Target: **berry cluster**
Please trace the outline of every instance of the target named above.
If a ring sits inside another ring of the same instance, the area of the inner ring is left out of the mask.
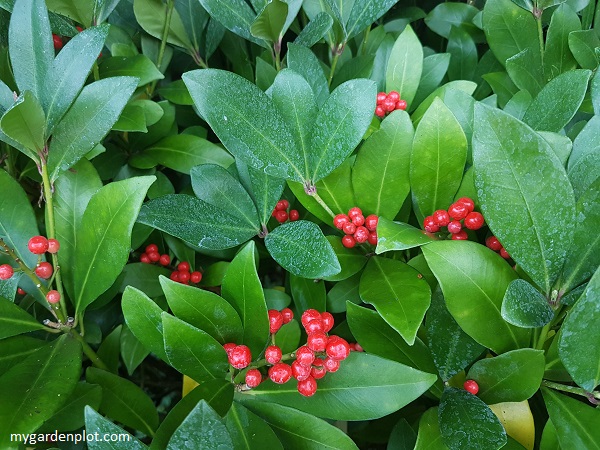
[[[336,228],[341,230],[346,234],[342,239],[342,244],[347,248],[353,248],[357,243],[361,244],[367,242],[373,245],[377,245],[377,236],[376,229],[378,221],[378,216],[374,215],[370,215],[365,218],[360,208],[354,207],[349,210],[347,215],[343,214],[339,214],[334,217],[333,223]]]
[[[284,199],[278,201],[272,213],[272,217],[273,217],[280,223],[285,223],[288,219],[291,221],[297,221],[299,218],[299,212],[294,209],[287,212],[290,206],[288,201]]]
[[[493,235],[486,238],[486,246],[492,250],[499,253],[501,257],[505,259],[510,259],[511,257],[510,256],[503,246],[499,241],[494,235]]]
[[[464,389],[474,395],[478,394],[479,388],[478,383],[474,380],[466,380],[463,385]]]
[[[400,99],[399,93],[395,91],[390,91],[388,95],[384,92],[379,92],[377,95],[377,103],[375,113],[378,117],[383,118],[388,114],[396,110],[405,110],[407,106],[407,101]]]
[[[467,232],[463,228],[463,224],[467,229],[474,230],[479,230],[485,223],[484,218],[481,213],[474,211],[475,205],[473,199],[466,197],[459,199],[446,210],[437,210],[431,215],[424,218],[423,224],[425,231],[432,233],[438,232],[443,227],[447,227],[448,232],[452,235],[451,240],[468,240]]]
[[[190,271],[190,264],[187,262],[180,262],[174,269],[170,276],[171,280],[185,284],[191,283],[196,284],[200,282],[202,278],[202,273],[198,271]],[[158,247],[156,244],[150,244],[145,248],[145,252],[141,254],[140,259],[141,262],[150,264],[154,263],[158,263],[163,266],[170,267],[171,259],[168,254],[159,254]]]

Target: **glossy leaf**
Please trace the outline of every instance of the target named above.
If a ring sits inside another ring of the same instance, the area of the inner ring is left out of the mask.
[[[36,154],[42,151],[45,143],[45,128],[46,128],[44,111],[37,98],[29,91],[25,91],[20,95],[9,109],[4,114],[0,120],[0,128],[4,134],[24,147],[28,150],[27,155]],[[37,161],[38,157],[32,158]]]
[[[569,37],[571,32],[581,30],[581,23],[577,14],[567,3],[563,3],[553,12],[547,33],[544,57],[544,71],[547,79],[550,80],[563,73],[577,68],[577,63],[569,48]]]
[[[293,275],[289,275],[289,280],[290,290],[296,309],[300,314],[308,309],[315,309],[320,312],[325,311],[326,301],[326,290],[325,283],[321,281],[316,283],[314,280]]]
[[[500,313],[501,305],[505,290],[516,275],[509,265],[498,255],[486,247],[472,241],[438,241],[422,247],[423,253],[442,289],[448,310],[462,329],[480,344],[491,349],[497,353],[528,346],[530,330],[515,327],[504,321]]]
[[[280,42],[283,33],[288,11],[288,4],[280,0],[271,0],[257,16],[250,28],[250,32],[254,37],[272,42],[273,43]]]
[[[582,30],[580,31],[574,31],[570,33],[568,38],[569,48],[577,62],[583,69],[594,70],[598,64],[598,57],[595,52],[595,48],[600,47],[600,39],[594,30]]]
[[[320,278],[340,273],[341,267],[333,249],[317,225],[308,221],[300,220],[281,225],[267,235],[265,242],[267,249],[271,255],[281,266],[292,274],[306,278]]]
[[[451,56],[448,72],[449,79],[454,80],[470,80],[474,78],[478,59],[476,44],[468,32],[460,27],[453,26],[450,31],[447,51]]]
[[[436,376],[376,356],[358,352],[352,352],[349,357],[340,364],[340,368],[337,372],[329,374],[318,382],[318,390],[312,398],[306,398],[298,394],[295,383],[277,385],[269,381],[263,382],[259,387],[246,392],[242,395],[263,402],[271,402],[292,407],[317,416],[337,420],[367,420],[381,417],[396,411],[421,395],[435,382]],[[377,378],[367,375],[377,373]],[[248,401],[245,405],[251,405]]]
[[[360,295],[363,301],[373,305],[386,322],[399,333],[410,346],[414,343],[418,329],[430,304],[431,296],[430,288],[426,282],[415,269],[400,261],[379,257],[372,257],[364,270],[360,283]]]
[[[535,438],[535,427],[534,418],[531,410],[528,401],[520,402],[505,402],[488,405],[494,414],[498,417],[508,436],[508,443],[502,448],[508,450],[514,450],[533,449]]]
[[[412,102],[417,91],[421,76],[423,65],[423,48],[419,40],[410,25],[408,25],[395,42],[388,61],[386,73],[386,92],[394,90],[400,94],[400,98],[406,101],[409,109],[412,107]]]
[[[597,140],[600,133],[600,117],[593,116],[589,121],[576,138],[573,144],[573,150],[568,162],[568,175],[573,187],[575,193],[575,197],[581,201],[585,191],[600,177],[600,166],[597,162],[599,149],[598,151]],[[590,193],[584,196],[594,195]]]
[[[339,236],[327,236],[326,238],[334,250],[341,267],[341,271],[337,274],[332,276],[322,277],[327,281],[338,281],[346,279],[360,271],[367,262],[367,259],[361,251],[357,249],[349,249],[344,247]]]
[[[541,91],[544,84],[542,69],[540,66],[535,66],[531,64],[531,50],[527,48],[506,60],[506,69],[511,79],[518,88],[529,92],[531,96],[535,96]]]
[[[4,298],[0,297],[0,339],[32,331],[44,329],[44,326],[23,309],[14,303]]]
[[[408,224],[400,222],[396,222],[380,217],[378,222],[377,231],[378,238],[376,252],[378,254],[394,250],[405,250],[416,247],[422,246],[435,241],[436,239],[434,235],[414,227]]]
[[[294,44],[301,45],[310,48],[324,37],[324,36],[331,28],[333,24],[333,20],[331,16],[325,12],[321,12],[311,19],[309,23],[304,27],[294,41]]]
[[[261,224],[266,224],[270,218],[275,205],[282,195],[285,185],[285,180],[272,177],[247,165],[237,158],[235,161],[240,181],[254,202],[258,213],[259,220]]]
[[[234,258],[228,268],[222,283],[222,297],[234,307],[241,319],[244,334],[241,342],[249,347],[253,355],[258,355],[264,350],[269,336],[269,324],[266,304],[262,287],[257,272],[257,267],[255,257],[255,243],[251,240]]]
[[[447,71],[449,66],[451,55],[448,53],[437,53],[425,57],[423,61],[423,68],[418,88],[414,100],[414,104],[419,104],[439,86]]]
[[[505,293],[502,305],[501,315],[507,322],[520,327],[527,328],[535,328],[544,326],[553,319],[554,313],[547,300],[538,290],[525,280],[521,279],[516,279],[510,283]]]
[[[345,312],[347,308],[347,303],[348,301],[354,304],[358,304],[362,303],[359,293],[359,283],[361,274],[360,272],[355,275],[346,279],[336,283],[327,293],[326,302],[326,309],[333,314],[334,313]]]
[[[88,441],[87,443],[89,450],[142,450],[147,448],[144,444],[121,428],[103,417],[99,414],[90,406],[85,406],[85,425],[87,430],[93,430],[103,436],[118,436],[118,441],[113,441],[105,440],[101,439]]]
[[[140,262],[134,262],[126,265],[123,269],[119,285],[119,291],[123,292],[128,285],[140,290],[153,299],[163,294],[159,280],[159,276],[169,276],[172,271],[165,267],[158,265],[148,264]],[[185,260],[179,257],[178,260]]]
[[[369,0],[358,0],[353,3],[346,25],[347,40],[348,39],[352,38],[374,22],[375,22],[389,10],[397,2],[394,0],[384,0],[376,2],[373,2]]]
[[[120,335],[120,354],[129,376],[131,376],[134,372],[150,353],[150,350],[145,347],[135,336],[127,326],[124,326]]]
[[[432,407],[426,411],[421,417],[419,421],[418,435],[414,446],[414,450],[422,450],[426,449],[431,450],[447,450],[448,448],[444,443],[440,430],[438,415],[438,407]]]
[[[167,450],[178,450],[189,447],[210,450],[224,450],[234,448],[231,438],[227,429],[215,411],[209,406],[205,400],[200,400],[173,434],[167,446]]]
[[[329,88],[327,80],[319,61],[313,52],[305,46],[293,43],[288,43],[288,52],[287,56],[288,62],[288,67],[293,70],[302,75],[311,86],[315,95],[318,107],[323,105],[329,96]]]
[[[38,431],[52,432],[59,429],[66,431],[76,430],[84,426],[85,422],[84,413],[84,408],[88,405],[93,408],[99,408],[101,401],[102,391],[100,386],[91,384],[82,381],[76,384],[75,388],[67,401]]]
[[[149,34],[157,39],[161,39],[165,28],[165,23],[168,9],[167,5],[159,0],[133,0],[133,11],[138,24]],[[182,18],[176,8],[171,11],[170,21],[168,25],[167,42],[177,46],[189,49],[193,48],[190,38],[186,33]]]
[[[225,419],[225,425],[232,439],[234,450],[250,450],[252,449],[261,450],[266,448],[271,449],[282,449],[284,448],[274,432],[264,420],[237,402],[234,402]]]
[[[235,0],[228,2],[223,2],[219,0],[200,0],[201,4],[210,14],[214,18],[230,31],[240,36],[245,39],[261,45],[265,45],[263,41],[254,37],[250,32],[251,27],[256,17],[249,5],[243,0]]]
[[[563,166],[546,142],[528,127],[504,112],[476,104],[475,115],[475,131],[473,141],[473,153],[475,172],[475,182],[482,211],[491,229],[512,256],[547,296],[560,271],[574,230],[575,203],[572,189]],[[558,230],[552,226],[558,219],[563,225]],[[531,164],[535,164],[536,170],[533,175],[529,168]],[[507,210],[505,204],[511,204],[511,208]]]
[[[36,352],[40,348],[48,344],[48,342],[30,337],[17,335],[13,337],[2,339],[2,344],[0,347],[0,376],[30,355]],[[5,303],[1,299],[0,302]]]
[[[473,23],[474,18],[479,11],[474,5],[455,2],[438,3],[429,13],[425,19],[425,22],[430,29],[444,38],[448,39],[453,26],[462,28],[466,30],[471,34],[476,35],[476,29]]]

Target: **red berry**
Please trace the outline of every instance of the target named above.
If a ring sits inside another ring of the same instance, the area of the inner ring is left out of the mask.
[[[60,302],[61,297],[59,292],[55,290],[51,290],[46,294],[46,298],[49,304],[55,304]]]
[[[433,214],[432,216],[434,221],[437,225],[441,227],[446,226],[450,223],[450,217],[447,211],[443,210],[436,210]]]
[[[59,50],[61,50],[63,46],[63,42],[61,37],[55,34],[52,34],[53,38],[53,41],[54,49],[58,51]]]
[[[145,249],[145,253],[158,253],[159,251],[158,246],[155,244],[149,244]]]
[[[195,272],[191,272],[190,277],[190,282],[194,283],[195,284],[200,283],[200,282],[202,279],[202,273],[198,271],[193,271]]]
[[[291,221],[295,221],[299,220],[299,212],[296,210],[291,210],[289,213],[289,220]]]
[[[377,233],[374,231],[373,231],[369,233],[368,242],[373,245],[377,245],[378,240]]]
[[[449,216],[453,219],[459,221],[465,218],[469,211],[467,207],[464,203],[460,202],[456,202],[451,205],[450,206],[448,210]]]
[[[252,359],[250,350],[247,346],[243,345],[236,345],[228,354],[229,363],[235,368],[238,369],[242,369],[246,367],[250,364]]]
[[[189,272],[190,270],[190,264],[187,262],[180,262],[177,266],[177,270],[181,272]]]
[[[375,111],[375,115],[380,118],[386,117],[385,116],[385,111],[382,106],[377,105]]]
[[[387,112],[391,112],[395,110],[396,106],[396,102],[389,98],[387,98],[382,104],[383,109]]]
[[[356,245],[356,241],[354,237],[351,235],[347,235],[342,238],[342,243],[344,247],[348,248],[352,248]]]
[[[366,227],[362,226],[358,226],[353,236],[357,243],[363,243],[367,241],[369,236],[369,232]]]
[[[452,235],[451,239],[454,240],[468,240],[468,235],[466,231],[464,230],[462,230],[457,233],[453,234]]]
[[[301,346],[303,347],[298,348],[296,352],[296,359],[298,363],[304,366],[310,367],[313,362],[315,358],[314,352],[306,346]]]
[[[428,216],[424,218],[423,225],[426,232],[433,233],[439,231],[439,227],[435,221],[434,222],[433,216]]]
[[[142,253],[140,257],[140,262],[144,263],[149,264],[152,262],[146,253]]]
[[[285,324],[291,322],[294,316],[293,311],[289,308],[284,308],[281,312],[283,319],[283,323]]]
[[[324,366],[324,360],[320,358],[315,358],[314,363],[313,361],[313,366],[311,369],[311,375],[314,379],[318,379],[322,378],[326,375],[327,371]]]
[[[290,365],[283,363],[277,363],[270,368],[268,372],[269,378],[275,383],[279,384],[283,384],[287,382],[292,376],[292,369]]]
[[[42,279],[49,279],[52,275],[53,271],[53,267],[50,263],[46,262],[40,262],[35,269],[35,272],[38,277]]]
[[[288,213],[287,212],[282,210],[277,210],[276,213],[275,217],[276,219],[279,223],[283,223],[287,221],[288,217]]]
[[[297,389],[300,394],[306,397],[310,397],[316,393],[317,387],[317,383],[314,377],[308,377],[307,379],[298,382]]]
[[[378,223],[378,216],[373,214],[366,217],[365,222],[364,224],[369,231],[375,231]]]
[[[479,388],[478,383],[474,380],[466,380],[464,383],[464,389],[474,395],[478,394]]]
[[[265,351],[265,357],[266,361],[270,364],[276,364],[281,361],[282,353],[280,347],[273,345],[267,347]]]
[[[499,252],[500,256],[505,259],[509,259],[511,258],[507,251],[506,251],[504,247],[502,247]]]
[[[355,218],[354,217],[358,215],[362,215],[362,211],[361,209],[357,207],[354,207],[350,209],[348,213],[348,216],[351,220]]]
[[[363,215],[361,213],[360,215],[357,215],[352,219],[352,223],[358,227],[364,225],[365,221],[365,219]]]
[[[152,253],[147,253],[148,259],[152,262],[158,262],[160,259],[160,254],[157,252],[150,252]]]
[[[462,226],[460,222],[458,220],[454,220],[450,222],[447,224],[448,232],[455,234],[460,232],[462,230]]]
[[[384,92],[379,92],[377,95],[377,103],[381,103],[385,101],[387,97],[387,94]]]
[[[468,212],[472,212],[474,210],[475,206],[474,201],[470,198],[466,197],[462,197],[457,200],[456,203],[462,203],[467,208]]]
[[[234,343],[227,343],[223,345],[223,347],[228,355],[230,354],[233,349],[238,345]]]
[[[48,241],[45,237],[41,236],[34,236],[29,240],[28,244],[28,248],[31,253],[36,254],[42,254],[47,251],[49,246]]]
[[[337,371],[339,369],[340,365],[340,361],[334,359],[329,357],[326,357],[324,361],[324,366],[327,371],[332,373]]]
[[[289,203],[287,200],[283,199],[283,200],[278,201],[275,207],[276,210],[281,211],[286,211],[289,207]]]
[[[390,91],[388,94],[387,98],[395,102],[397,102],[400,100],[400,96],[398,92],[396,91]]]
[[[306,326],[305,327],[307,334],[310,334],[319,331],[324,331],[323,321],[319,318],[320,319],[314,319],[308,322]]]
[[[342,338],[338,336],[332,336],[328,339],[325,351],[330,358],[340,361],[347,358],[350,352],[350,348],[348,342]]]
[[[355,351],[360,352],[364,352],[364,350],[360,344],[359,343],[355,343],[354,348],[355,346]]]
[[[278,311],[273,309],[269,309],[268,312],[269,323],[270,333],[272,334],[277,333],[283,324],[283,318],[282,313]]]
[[[311,367],[309,364],[308,366],[300,364],[301,363],[297,360],[293,362],[291,366],[292,370],[292,376],[299,381],[300,381],[304,380],[310,376],[311,372]]]
[[[349,222],[350,222],[350,220],[348,216],[344,214],[339,214],[334,217],[333,223],[336,228],[342,230],[345,224]]]
[[[355,233],[357,227],[356,226],[353,222],[349,222],[343,225],[343,232],[348,235],[351,235]]]
[[[307,347],[315,352],[321,352],[325,350],[328,342],[328,337],[325,332],[315,332],[308,335],[307,340]]]
[[[246,374],[245,378],[245,382],[248,388],[254,388],[258,386],[262,381],[262,376],[261,372],[257,369],[250,369]]]
[[[486,240],[486,246],[492,250],[495,251],[500,251],[502,247],[502,245],[497,238],[493,235],[489,236]]]
[[[0,265],[0,280],[5,280],[9,279],[13,276],[14,272],[14,271],[13,267],[8,264],[2,264],[4,265]]]
[[[331,313],[327,312],[323,312],[322,314],[321,312],[321,319],[323,326],[323,331],[326,333],[330,331],[333,327],[334,323],[334,318]]]
[[[190,272],[184,271],[179,271],[179,282],[181,283],[188,284],[190,280],[190,276],[191,276]]]
[[[473,230],[477,230],[481,228],[484,224],[484,218],[482,214],[478,212],[471,212],[467,214],[464,220],[464,224],[466,228]]]
[[[83,30],[83,28],[79,26],[76,26],[76,30],[77,28],[78,32],[82,32]]]
[[[315,309],[308,309],[303,312],[303,313],[301,317],[301,322],[302,324],[305,328],[309,321],[316,319],[321,319],[321,315],[320,312]]]
[[[166,266],[170,264],[170,258],[168,254],[162,254],[164,255],[160,255],[159,262],[161,265]]]
[[[179,276],[180,272],[178,271],[173,271],[170,276],[170,278],[172,281],[179,282]]]
[[[404,100],[400,100],[396,103],[395,108],[397,110],[406,110],[407,104],[408,103]]]
[[[52,254],[54,254],[58,252],[60,248],[60,244],[58,240],[54,239],[48,239],[48,252]]]
[[[17,293],[20,295],[26,295],[26,293],[23,289],[19,287],[17,290]]]

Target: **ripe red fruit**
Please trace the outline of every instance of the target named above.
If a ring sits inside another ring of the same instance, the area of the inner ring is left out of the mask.
[[[492,235],[487,238],[486,239],[486,246],[492,250],[495,251],[500,251],[502,247],[502,245],[496,237]]]
[[[378,216],[373,214],[366,217],[364,225],[370,231],[375,231],[378,223]]]
[[[385,101],[387,97],[387,94],[384,92],[379,92],[377,95],[377,103],[381,103]]]
[[[266,361],[270,364],[276,364],[280,361],[282,356],[282,352],[280,348],[276,345],[272,345],[267,347],[265,351],[265,357]]]
[[[285,308],[281,310],[281,313],[283,318],[283,322],[284,324],[288,323],[292,320],[294,316],[293,311],[289,308]]]
[[[28,243],[28,248],[31,253],[36,254],[42,254],[47,251],[49,246],[48,241],[45,237],[41,236],[33,236]]]
[[[145,249],[145,253],[158,253],[158,248],[156,244],[149,244]]]
[[[23,289],[19,287],[17,290],[17,293],[20,295],[26,295],[26,293]]]
[[[355,216],[360,215],[362,215],[362,211],[361,209],[357,207],[354,207],[350,209],[348,213],[348,217],[352,220]]]
[[[282,223],[286,222],[288,218],[288,214],[286,211],[278,210],[275,215],[276,220],[280,223]]]
[[[355,351],[360,352],[364,352],[364,350],[360,344],[359,343],[355,343],[354,347],[355,349]]]
[[[319,331],[324,331],[324,327],[323,323],[321,319],[314,319],[310,321],[309,321],[305,327],[307,334],[313,333]]]
[[[452,235],[451,239],[454,240],[468,240],[468,235],[466,231],[464,230],[462,230],[457,233],[453,234]]]
[[[327,371],[324,366],[324,360],[320,358],[316,358],[313,363],[313,367],[311,369],[311,375],[314,379],[318,379],[322,378],[326,375]]]
[[[189,272],[190,270],[190,264],[187,262],[180,262],[177,266],[177,270],[181,272]]]
[[[459,221],[465,218],[466,216],[469,212],[467,205],[461,202],[455,202],[448,208],[448,212],[451,218],[456,220]]]
[[[152,262],[151,261],[146,253],[142,253],[140,257],[140,262],[148,264]]]
[[[161,265],[166,266],[170,264],[170,258],[168,254],[162,254],[164,255],[160,255],[159,262]]]
[[[467,208],[468,212],[472,212],[474,210],[475,206],[474,201],[470,198],[466,197],[462,197],[457,200],[456,203],[462,203]]]
[[[349,222],[343,225],[343,232],[348,235],[351,235],[355,233],[357,227],[356,226],[353,222]]]
[[[344,247],[348,248],[352,248],[356,245],[356,241],[354,237],[351,235],[347,235],[342,238],[342,243]]]
[[[499,252],[500,256],[505,259],[509,259],[511,258],[507,251],[506,251],[504,247],[502,247]]]
[[[439,231],[439,225],[434,221],[433,216],[428,216],[424,218],[423,225],[426,232],[433,233]]]
[[[48,239],[48,252],[52,254],[54,254],[58,252],[60,248],[60,244],[58,240],[54,239]]]
[[[463,385],[465,390],[469,392],[474,395],[478,394],[479,388],[478,383],[474,380],[466,380]]]
[[[306,328],[306,324],[307,325],[309,321],[316,319],[321,319],[321,315],[320,312],[315,309],[307,309],[302,313],[301,320],[302,325]]]
[[[296,352],[296,359],[298,363],[304,366],[310,367],[313,362],[315,358],[314,352],[306,346],[301,346],[303,347],[298,348]]]
[[[350,352],[350,346],[346,340],[338,336],[330,336],[327,342],[325,351],[330,358],[340,361],[346,359]]]
[[[83,28],[79,26],[76,26],[76,30],[77,28],[78,32],[82,32],[83,30]]]
[[[229,363],[236,369],[242,369],[248,366],[251,362],[252,358],[250,349],[244,345],[236,345],[228,354]]]
[[[272,334],[276,333],[280,329],[283,324],[283,318],[282,313],[278,311],[273,309],[269,309],[268,312],[269,323],[270,333]]]
[[[228,355],[230,354],[233,349],[238,345],[234,343],[227,343],[223,345],[223,347]]]
[[[400,96],[398,92],[396,91],[390,91],[388,94],[387,98],[393,100],[391,101],[397,102],[400,100]]]
[[[366,227],[362,226],[358,226],[353,236],[357,243],[362,243],[366,242],[369,236],[369,232]]]
[[[276,210],[285,211],[289,208],[289,203],[287,200],[283,199],[279,201],[278,201],[275,208]]]
[[[386,112],[382,106],[378,105],[375,110],[375,115],[381,118],[385,117]]]
[[[35,269],[35,272],[38,277],[42,279],[49,279],[52,275],[53,271],[53,267],[50,263],[46,262],[40,262]]]
[[[365,221],[365,219],[363,215],[361,213],[360,215],[356,215],[352,220],[352,223],[357,227],[364,225]]]
[[[432,216],[435,223],[441,227],[446,226],[450,223],[450,217],[447,211],[443,210],[436,210],[433,214]]]
[[[323,312],[322,314],[321,312],[321,319],[323,326],[323,331],[326,333],[330,331],[333,327],[334,323],[334,318],[331,313],[327,312]]]
[[[329,357],[326,357],[324,361],[324,366],[327,371],[332,373],[337,371],[339,369],[340,365],[340,361],[334,359]]]
[[[478,212],[469,212],[464,220],[464,224],[466,228],[473,230],[477,230],[481,228],[484,224],[484,218],[482,214]]]
[[[202,273],[198,271],[193,271],[195,272],[191,272],[190,277],[190,282],[194,283],[195,284],[199,283],[202,279]]]
[[[323,332],[316,332],[308,334],[307,341],[307,347],[315,352],[321,352],[325,350],[327,345],[328,340],[328,336]]]
[[[289,220],[291,221],[295,221],[299,220],[299,212],[296,210],[291,210],[289,213]]]
[[[339,214],[334,217],[333,223],[336,228],[342,230],[345,224],[349,222],[350,222],[350,220],[348,216],[344,214]]]
[[[63,46],[63,42],[61,37],[55,34],[52,34],[53,38],[53,45],[55,50],[61,50]]]
[[[13,267],[8,264],[2,264],[4,265],[0,265],[0,280],[5,280],[9,279],[13,276],[14,272],[14,271]]]
[[[55,290],[51,290],[46,294],[46,298],[49,304],[55,304],[60,302],[61,297],[59,292]]]
[[[391,99],[388,97],[382,104],[383,109],[387,112],[391,112],[395,110],[396,106],[396,102],[395,102]]]
[[[190,276],[191,276],[190,272],[184,271],[179,271],[179,282],[181,283],[188,284],[190,280]]]
[[[452,220],[454,221],[449,222],[447,226],[449,232],[453,234],[459,233],[462,229],[462,227],[461,223],[457,220]]]
[[[275,383],[279,384],[283,384],[287,382],[292,376],[292,369],[290,365],[283,363],[277,363],[270,368],[268,372],[269,378]]]
[[[298,382],[297,389],[300,394],[306,397],[310,397],[315,394],[317,388],[317,384],[316,380],[312,377],[308,377],[307,379]]]
[[[179,282],[179,271],[173,271],[170,276],[170,278],[172,281]]]
[[[160,254],[157,252],[150,252],[152,253],[147,253],[148,259],[152,262],[158,262],[160,259]]]
[[[257,369],[250,369],[246,374],[245,378],[245,382],[247,386],[247,387],[252,388],[257,387],[262,381],[262,376],[261,372]]]
[[[377,245],[378,240],[377,233],[374,231],[370,232],[370,233],[367,241],[372,245]]]
[[[297,360],[291,364],[292,372],[292,376],[299,381],[303,381],[309,377],[311,373],[311,365],[303,365]]]
[[[395,108],[395,109],[400,110],[406,110],[407,104],[408,103],[404,100],[400,100],[396,103]]]

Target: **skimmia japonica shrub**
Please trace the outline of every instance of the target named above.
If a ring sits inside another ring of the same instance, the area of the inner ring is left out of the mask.
[[[26,435],[33,433],[41,448],[72,448],[48,440],[53,433],[122,434],[130,440],[110,443],[90,440],[76,448],[105,449],[324,449],[596,449],[600,443],[600,274],[600,153],[600,98],[598,1],[594,0],[541,1],[481,0],[462,2],[383,0],[6,0],[0,8],[0,449],[22,449]]]

